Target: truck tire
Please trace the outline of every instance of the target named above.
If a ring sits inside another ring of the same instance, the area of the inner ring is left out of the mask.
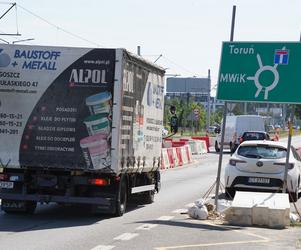
[[[220,152],[220,147],[219,149],[218,143],[219,142],[215,141],[215,150],[217,153]]]
[[[5,213],[10,214],[33,214],[36,208],[37,204],[37,202],[33,201],[25,201],[25,207],[23,209],[19,209],[7,208],[2,206],[2,209]],[[15,201],[3,200],[2,199],[2,204],[4,204],[8,202],[13,202]]]
[[[115,206],[116,206],[115,216],[119,217],[123,215],[125,213],[127,204],[127,198],[128,191],[127,186],[127,182],[125,177],[122,177],[120,183],[120,184],[118,188],[116,204]]]
[[[143,204],[150,204],[154,202],[155,192],[156,191],[152,190],[151,191],[143,192],[145,193],[141,194],[143,196],[141,197],[142,199]]]

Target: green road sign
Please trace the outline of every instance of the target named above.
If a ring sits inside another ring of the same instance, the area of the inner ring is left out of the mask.
[[[217,99],[228,101],[244,101],[263,102],[286,103],[301,103],[301,42],[223,42],[217,92]]]

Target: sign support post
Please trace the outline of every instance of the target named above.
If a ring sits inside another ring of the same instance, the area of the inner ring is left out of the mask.
[[[289,134],[288,135],[288,142],[287,149],[286,160],[284,176],[283,184],[283,188],[282,192],[285,193],[287,188],[287,181],[288,171],[289,161],[290,153],[291,143],[293,131],[292,125],[294,114],[295,109],[295,105],[292,105],[290,116],[288,123]]]
[[[215,199],[215,204],[216,212],[218,209],[218,198],[220,183],[221,169],[222,165],[223,151],[224,141],[225,133],[225,129],[227,110],[227,101],[225,101],[224,109],[223,114],[223,121],[221,133],[221,143],[219,155],[218,169],[217,174],[216,182]],[[236,11],[236,7],[237,6],[233,5],[232,13],[231,32],[230,37],[230,41],[232,42],[234,37],[235,19]]]

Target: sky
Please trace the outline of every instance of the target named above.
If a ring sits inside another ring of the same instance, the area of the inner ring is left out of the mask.
[[[1,35],[0,38],[10,43],[20,40],[35,39],[17,43],[19,44],[84,47],[124,48],[133,53],[137,53],[137,46],[141,46],[141,55],[148,60],[156,63],[166,69],[166,77],[207,77],[210,68],[211,76],[212,95],[215,95],[215,87],[217,82],[222,42],[230,39],[231,22],[233,5],[236,5],[236,18],[234,36],[234,41],[299,41],[301,29],[301,0],[173,0],[74,0],[70,1],[54,0],[48,1],[26,0],[18,0],[17,6],[0,19],[0,33],[21,34],[20,36],[11,36]],[[0,17],[10,7],[12,2],[0,2]]]

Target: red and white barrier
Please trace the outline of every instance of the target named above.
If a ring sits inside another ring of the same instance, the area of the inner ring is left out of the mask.
[[[161,158],[161,168],[162,170],[172,168],[179,167],[188,164],[192,162],[192,152],[190,146],[191,145],[183,145],[185,146],[169,148],[164,148],[162,149]]]
[[[168,155],[167,150],[166,148],[162,148],[161,155],[161,169],[168,169],[169,167],[169,159]]]
[[[192,140],[188,141],[188,143],[189,144],[191,148],[192,154],[203,154],[208,152],[208,150],[207,146],[206,141],[200,140]]]

